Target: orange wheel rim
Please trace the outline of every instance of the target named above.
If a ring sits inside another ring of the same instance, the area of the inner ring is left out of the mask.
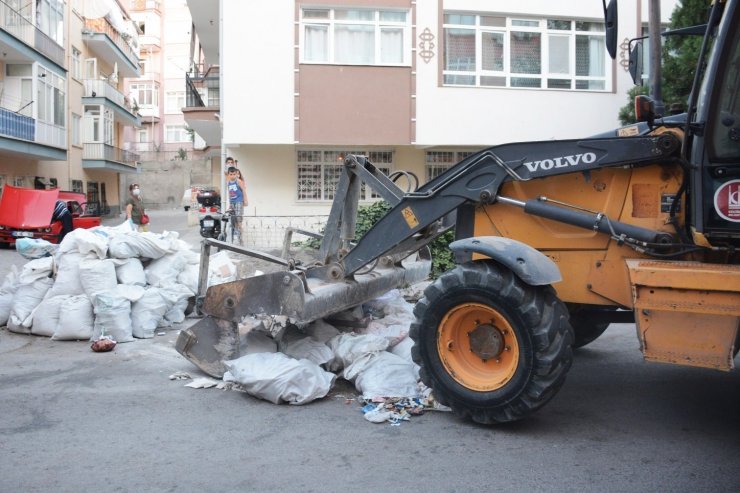
[[[453,379],[466,388],[477,391],[492,391],[502,388],[511,380],[517,368],[519,360],[519,345],[511,325],[498,311],[486,305],[477,303],[465,303],[457,306],[448,311],[440,323],[437,342],[437,349],[443,365]]]

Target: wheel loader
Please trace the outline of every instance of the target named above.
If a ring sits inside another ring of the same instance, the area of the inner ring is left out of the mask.
[[[645,360],[730,371],[737,350],[740,306],[740,40],[738,0],[714,1],[708,23],[694,30],[705,34],[686,114],[669,117],[657,115],[647,97],[636,101],[641,123],[598,136],[572,140],[513,143],[491,147],[471,155],[416,190],[403,190],[363,156],[347,155],[324,234],[289,230],[282,258],[204,239],[197,306],[204,318],[179,336],[177,350],[207,373],[221,377],[224,360],[238,356],[238,322],[246,315],[286,317],[293,324],[307,323],[375,298],[388,290],[426,278],[430,269],[429,243],[454,225],[456,240],[450,245],[458,265],[432,282],[415,308],[416,320],[411,329],[413,359],[421,366],[421,376],[440,402],[451,407],[458,415],[482,423],[501,423],[524,418],[546,404],[562,386],[572,362],[574,349],[592,342],[613,322],[634,322]],[[278,263],[283,268],[270,274],[207,287],[208,257],[212,247],[224,248]],[[354,238],[357,205],[363,183],[382,196],[392,207],[361,239]],[[294,232],[320,237],[319,261],[303,266],[288,258],[289,245]],[[613,58],[616,46],[616,6],[605,6],[608,48]]]

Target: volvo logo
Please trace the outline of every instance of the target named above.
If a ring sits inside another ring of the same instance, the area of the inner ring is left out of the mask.
[[[530,162],[525,162],[524,165],[528,168],[530,172],[535,172],[539,170],[549,170],[555,168],[563,168],[571,166],[577,166],[582,163],[589,164],[596,162],[596,154],[591,152],[587,153],[556,157]]]

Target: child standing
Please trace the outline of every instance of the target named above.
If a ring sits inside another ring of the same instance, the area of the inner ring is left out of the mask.
[[[230,207],[233,211],[235,223],[235,227],[238,233],[239,244],[243,244],[242,239],[242,230],[243,208],[248,205],[248,200],[244,181],[240,179],[238,170],[234,166],[227,168],[227,173],[228,179],[226,188],[228,193]]]

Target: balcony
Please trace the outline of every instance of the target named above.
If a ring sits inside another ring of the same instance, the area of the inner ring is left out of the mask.
[[[0,152],[24,158],[33,157],[38,159],[59,160],[65,160],[67,155],[66,150],[66,133],[64,128],[38,121],[33,118],[0,106]]]
[[[139,127],[141,122],[139,117],[135,112],[131,101],[105,80],[98,80],[86,79],[83,81],[84,87],[84,91],[83,100],[84,104],[102,104],[111,108],[117,116],[124,122]]]
[[[83,31],[83,38],[90,49],[99,55],[104,59],[118,64],[118,68],[123,77],[135,78],[140,76],[139,62],[139,58],[132,48],[104,17],[97,19],[85,19],[85,27]]]
[[[137,173],[140,159],[139,154],[102,143],[83,143],[82,167],[85,169],[99,169],[112,171],[118,173]]]
[[[25,16],[11,7],[5,2],[0,0],[0,41],[6,60],[13,59],[38,61],[38,53],[59,66],[64,68],[65,56],[65,49],[40,30]],[[32,15],[29,8],[28,16]],[[19,40],[24,44],[18,43]]]
[[[186,74],[186,107],[182,110],[186,122],[199,136],[205,140],[207,146],[220,146],[221,136],[221,125],[217,116],[220,110],[219,97],[219,66],[211,66],[203,73],[197,73],[196,75]]]

